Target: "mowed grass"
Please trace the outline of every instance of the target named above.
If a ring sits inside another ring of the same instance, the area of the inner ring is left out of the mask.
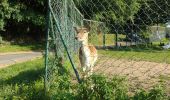
[[[14,45],[10,44],[12,45],[8,44],[4,44],[6,45],[0,45],[0,53],[13,52],[25,51],[29,51],[40,50],[44,49],[44,45],[40,44],[28,44],[18,45]]]
[[[126,59],[128,60],[143,61],[155,62],[162,63],[169,63],[170,65],[170,50],[158,50],[148,49],[148,50],[144,48],[140,48],[136,49],[132,48],[130,50],[130,48],[128,49],[120,49],[104,50],[99,50],[99,54],[112,58],[119,59]]]
[[[104,41],[103,34],[98,34],[100,35],[94,34],[90,35],[89,36],[89,43],[90,43],[97,46],[102,46],[103,44],[103,39]],[[105,34],[105,45],[107,46],[111,46],[115,45],[115,34]],[[122,39],[126,38],[126,35],[120,34],[118,34],[118,40],[122,40]]]
[[[103,34],[98,34],[100,35],[95,34],[97,35],[93,35],[89,36],[89,43],[94,44],[92,45],[102,46],[103,44]],[[115,34],[105,34],[105,44],[108,45],[114,45],[115,43]]]
[[[102,55],[117,59],[121,59],[120,58],[129,60],[144,61],[154,62],[163,63],[169,63],[170,65],[170,50],[164,50],[161,45],[160,47],[160,42],[154,42],[153,41],[152,45],[150,44],[146,44],[133,46],[123,47],[117,49],[117,48],[106,50],[99,50],[99,54],[103,54]],[[102,39],[102,35],[95,35],[97,36],[93,36],[89,39],[91,44],[96,45],[103,45]],[[113,46],[114,48],[115,42],[115,34],[106,34],[106,46]],[[118,37],[118,39],[122,39],[127,37],[126,36],[122,34],[119,34]],[[161,42],[167,44],[169,42],[165,39],[161,41]]]
[[[133,47],[123,47],[118,49],[104,50],[99,50],[99,54],[103,54],[102,55],[117,59],[121,59],[120,58],[129,60],[144,61],[154,62],[163,63],[169,63],[170,65],[170,50],[163,50],[163,49],[160,45],[159,47],[160,42],[153,42],[151,47],[150,43],[149,46],[144,45],[142,46],[138,45]],[[90,43],[97,46],[102,46],[103,44],[103,35],[101,34],[97,35],[91,35],[89,38],[89,43]],[[106,46],[113,46],[114,48],[115,42],[115,34],[106,34]],[[119,34],[118,37],[118,39],[122,39],[126,37],[125,35],[121,34]],[[162,43],[167,43],[167,40],[163,40]]]
[[[9,67],[4,69],[0,69],[0,100],[22,100],[26,99],[29,100],[42,99],[40,100],[46,99],[42,96],[44,96],[44,83],[43,79],[44,71],[44,66],[43,62],[44,62],[42,58],[34,60],[10,66]]]

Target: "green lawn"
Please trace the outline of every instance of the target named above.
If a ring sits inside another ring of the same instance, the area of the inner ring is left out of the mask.
[[[0,53],[11,52],[25,51],[29,51],[40,50],[44,49],[44,45],[40,44],[30,44],[26,45],[28,44],[20,45],[11,45],[7,44],[5,45],[0,45]]]
[[[38,59],[31,61],[26,62],[19,64],[13,65],[9,67],[4,69],[0,69],[0,100],[19,100],[23,99],[32,100],[39,99],[43,100],[44,86],[43,82],[44,68],[43,59],[41,58],[42,59]]]
[[[93,35],[89,37],[89,43],[93,44],[94,45],[99,45],[97,46],[102,45],[103,45],[103,35],[101,34],[97,35]],[[105,36],[106,42],[105,40],[106,45],[114,45],[115,37],[115,35],[113,34],[106,34]]]
[[[99,50],[99,54],[100,54],[110,57],[117,59],[121,58],[124,59],[132,60],[141,61],[149,61],[153,62],[166,63],[170,63],[170,50],[162,50],[158,48],[157,49],[155,48],[156,49],[151,48],[145,49],[147,48],[126,48],[128,49],[124,48],[126,49],[120,49],[104,50]]]
[[[93,44],[94,45],[100,46],[103,45],[103,34],[96,35],[96,33],[94,36],[94,34],[90,36],[89,37],[89,43]],[[115,45],[115,34],[105,34],[105,44],[106,46]],[[118,39],[124,39],[126,36],[122,34],[119,34],[118,37]]]
[[[160,42],[153,42],[151,46],[151,44],[146,44],[134,46],[128,47],[121,47],[120,49],[104,50],[99,50],[99,54],[100,54],[115,58],[116,59],[121,58],[131,60],[137,60],[148,61],[166,63],[170,63],[170,50],[162,50],[164,49],[160,46]],[[98,46],[99,45],[103,45],[103,35],[101,34],[97,35],[91,35],[89,38],[89,42],[94,45]],[[115,45],[115,34],[106,34],[106,46],[111,46]],[[119,34],[118,37],[119,40],[126,38],[126,36],[122,34]],[[163,39],[161,42],[166,44],[168,41],[167,39]]]

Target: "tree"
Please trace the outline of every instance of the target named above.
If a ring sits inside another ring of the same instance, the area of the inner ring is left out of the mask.
[[[164,24],[169,18],[170,20],[170,1],[168,0],[75,0],[76,4],[85,17],[85,18],[98,20],[106,22],[115,26],[115,24],[115,23],[119,24],[117,25],[116,26],[125,27],[130,29],[132,26],[133,24],[134,29],[139,30],[139,28],[143,30],[146,30],[146,27],[152,25],[159,23]]]
[[[9,0],[3,0],[1,1],[0,2],[0,30],[4,30],[4,26],[6,25],[7,20],[13,17],[17,17],[16,16],[12,16],[18,13],[15,12],[19,12],[19,10],[17,6],[18,5],[10,5],[8,1]]]
[[[0,1],[0,33],[4,35],[2,36],[10,36],[14,38],[21,35],[25,35],[22,33],[26,33],[31,35],[29,36],[36,36],[37,39],[39,34],[41,36],[42,36],[44,32],[45,28],[44,29],[45,25],[46,21],[45,22],[46,10],[47,10],[46,8],[47,0],[4,0]]]
[[[75,0],[76,4],[85,17],[86,18],[91,19],[95,19],[103,21],[112,21],[120,23],[124,23],[128,20],[132,20],[134,19],[134,15],[137,13],[140,8],[140,3],[138,1],[140,0]]]
[[[148,26],[153,25],[158,23],[163,24],[165,24],[170,17],[170,1],[168,0],[144,0],[141,7],[139,11],[135,16],[135,23],[139,25],[146,26]]]

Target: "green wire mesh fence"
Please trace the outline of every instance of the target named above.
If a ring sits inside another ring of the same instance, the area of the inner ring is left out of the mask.
[[[77,76],[78,81],[82,74],[78,75],[79,68],[80,66],[78,56],[78,49],[80,46],[78,42],[74,39],[76,34],[74,28],[75,26],[84,27],[90,29],[89,38],[89,42],[94,45],[98,48],[99,57],[97,62],[94,68],[94,73],[105,74],[109,76],[116,75],[123,76],[127,77],[130,85],[133,90],[137,89],[141,87],[148,89],[164,80],[165,86],[169,86],[168,80],[170,73],[170,52],[168,49],[170,46],[169,40],[170,36],[169,34],[170,26],[169,20],[170,14],[170,2],[167,0],[73,0],[49,0],[49,26],[46,57],[46,85],[49,90],[50,86],[54,83],[54,79],[53,75],[58,67],[59,61],[62,65],[62,61],[73,67],[75,73],[74,78]]]
[[[89,35],[89,42],[94,45],[97,46],[104,46],[107,45],[105,44],[109,45],[107,41],[107,44],[106,42],[105,34],[109,31],[106,29],[106,26],[104,22],[97,21],[93,20],[84,19],[83,21],[84,23],[84,27],[88,28],[90,30]],[[114,43],[110,43],[110,45],[112,44]]]
[[[55,80],[55,74],[59,74],[56,72],[58,68],[57,67],[64,61],[69,61],[69,65],[73,67],[75,73],[78,80],[79,81],[80,81],[78,73],[75,66],[76,66],[74,59],[75,58],[74,55],[77,54],[79,45],[77,41],[75,41],[75,30],[72,28],[75,26],[82,26],[83,22],[83,17],[76,7],[75,6],[73,1],[61,0],[50,0],[49,2],[49,6],[48,33],[46,53],[46,72],[45,83],[46,89],[49,89],[52,84]]]

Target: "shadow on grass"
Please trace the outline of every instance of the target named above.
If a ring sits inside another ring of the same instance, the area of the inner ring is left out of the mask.
[[[45,96],[44,93],[45,93],[44,86],[43,82],[42,77],[44,73],[44,69],[42,67],[41,69],[29,70],[21,72],[17,75],[10,78],[6,80],[0,81],[0,92],[1,94],[0,99],[4,99],[4,98],[8,100],[19,99],[37,100],[47,100],[48,98],[48,96]]]
[[[2,83],[7,84],[19,84],[23,83],[26,84],[30,84],[37,80],[41,79],[42,76],[43,78],[44,70],[42,67],[41,69],[35,70],[29,70],[22,72],[21,72],[17,75],[13,77],[3,81]]]
[[[20,44],[12,43],[11,46],[17,46],[25,48],[28,48],[33,51],[38,51],[46,49],[45,48],[45,43],[24,43]]]
[[[157,52],[164,51],[168,51],[170,50],[166,50],[161,47],[162,46],[152,45],[134,45],[130,46],[123,46],[119,47],[111,46],[102,47],[104,46],[99,47],[101,46],[96,46],[97,49],[102,50],[107,50],[105,49],[112,51],[128,51],[143,52]]]

